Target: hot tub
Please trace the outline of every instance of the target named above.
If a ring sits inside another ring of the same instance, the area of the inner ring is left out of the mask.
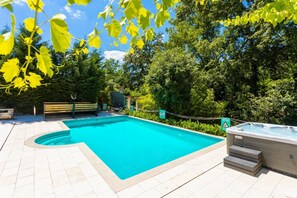
[[[263,159],[263,166],[284,173],[297,177],[297,127],[280,125],[269,124],[259,123],[245,123],[227,129],[227,151],[229,155],[229,146],[235,145],[262,151]]]

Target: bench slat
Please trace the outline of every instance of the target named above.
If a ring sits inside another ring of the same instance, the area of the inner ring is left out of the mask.
[[[45,102],[44,105],[44,117],[46,114],[63,113],[72,113],[74,117],[74,113],[77,112],[89,112],[93,111],[96,112],[97,115],[98,111],[98,104],[96,103],[74,103],[76,104],[62,103],[55,102],[53,103],[49,102]]]

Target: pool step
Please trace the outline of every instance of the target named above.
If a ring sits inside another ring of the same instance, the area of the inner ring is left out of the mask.
[[[257,174],[257,172],[261,169],[262,165],[262,152],[257,150],[242,147],[234,145],[233,145],[229,147],[229,156],[225,157],[224,160],[224,166],[253,176]]]
[[[233,145],[229,147],[229,151],[230,155],[236,157],[250,161],[258,163],[262,161],[262,152],[257,150],[246,148],[234,145]]]

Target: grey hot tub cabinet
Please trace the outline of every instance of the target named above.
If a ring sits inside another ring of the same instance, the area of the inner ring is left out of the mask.
[[[279,172],[287,174],[292,176],[297,177],[297,140],[288,140],[268,137],[240,132],[241,131],[232,130],[233,126],[227,130],[227,151],[229,155],[232,154],[232,147],[233,145],[241,147],[248,148],[256,150],[261,151],[263,157],[262,162],[263,166]]]

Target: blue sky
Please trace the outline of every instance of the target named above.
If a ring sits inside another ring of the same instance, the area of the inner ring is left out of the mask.
[[[103,11],[105,6],[108,2],[108,0],[94,0],[87,6],[79,6],[75,5],[71,6],[67,6],[67,0],[43,0],[45,4],[44,10],[47,16],[40,12],[38,22],[39,24],[49,19],[46,17],[52,17],[54,14],[61,13],[65,15],[69,30],[74,37],[79,38],[85,38],[93,29],[96,23],[98,23],[98,30],[103,29],[103,25],[104,21],[101,19],[96,19],[99,12]],[[120,45],[117,47],[109,45],[113,42],[113,39],[108,37],[106,30],[101,36],[102,38],[102,44],[100,49],[106,58],[112,58],[121,59],[126,51],[129,49],[129,45]],[[13,6],[15,15],[17,19],[17,26],[19,26],[25,18],[29,17],[33,17],[34,13],[32,10],[30,10],[26,4],[26,0],[15,0]],[[9,27],[11,22],[9,12],[5,9],[0,9],[0,30],[3,29],[7,24]],[[50,41],[50,37],[49,24],[47,23],[42,27],[43,31],[42,37],[44,41]],[[153,4],[153,0],[144,0],[143,2],[145,7],[151,11],[155,12],[155,5]],[[156,32],[161,31],[165,33],[165,28],[170,26],[168,22],[167,24],[160,29],[156,29]]]

